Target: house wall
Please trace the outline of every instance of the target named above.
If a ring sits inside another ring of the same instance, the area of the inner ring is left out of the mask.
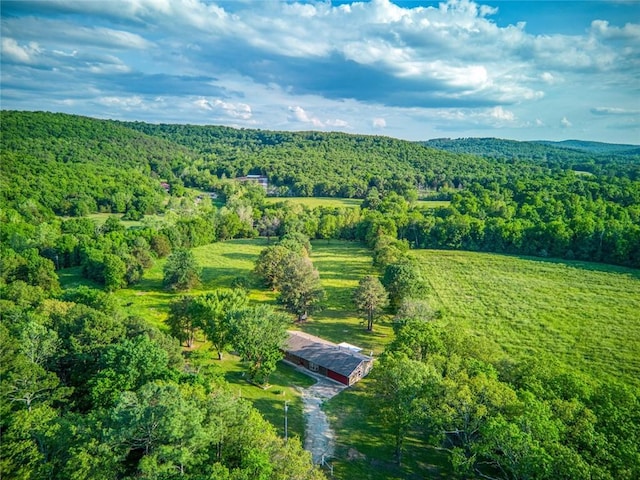
[[[345,376],[330,370],[327,371],[327,376],[332,379],[337,381],[348,386],[350,385],[350,383],[349,378]]]

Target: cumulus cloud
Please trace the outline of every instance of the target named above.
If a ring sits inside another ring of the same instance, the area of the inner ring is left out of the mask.
[[[211,100],[204,98],[199,98],[193,103],[200,109],[211,111],[222,111],[226,116],[237,119],[248,120],[253,116],[250,105],[243,103],[238,103],[226,102],[219,99]]]
[[[288,110],[290,113],[289,119],[296,122],[311,124],[312,126],[320,128],[325,126],[322,121],[316,117],[309,115],[302,107],[298,106],[289,106]]]
[[[265,127],[339,128],[370,131],[386,127],[387,120],[396,127],[409,110],[413,119],[436,118],[448,125],[523,129],[539,117],[546,127],[559,129],[556,112],[566,108],[565,99],[604,122],[608,116],[634,115],[595,105],[624,104],[637,98],[640,45],[640,25],[622,17],[592,18],[581,31],[530,33],[524,17],[507,24],[494,5],[482,5],[470,0],[448,0],[434,6],[379,0],[345,3],[289,1],[241,2],[198,0],[117,0],[98,2],[70,1],[10,2],[3,6],[2,71],[3,105],[10,107],[40,106],[43,96],[76,107],[82,97],[114,110],[120,105],[127,116],[136,105],[95,100],[107,98],[141,98],[148,108],[159,108],[158,97],[179,99],[180,107],[164,115],[197,120],[249,123],[256,122]],[[588,9],[575,2],[570,7]]]
[[[331,128],[337,128],[342,129],[351,127],[350,124],[345,120],[337,118],[322,120],[317,116],[308,113],[305,109],[300,106],[288,106],[289,115],[288,118],[290,122],[308,124],[320,129]]]
[[[1,42],[2,48],[2,58],[9,59],[14,62],[28,64],[33,62],[36,55],[40,53],[40,49],[37,43],[33,42],[30,42],[26,45],[19,45],[16,39],[4,37]]]
[[[561,119],[560,123],[563,129],[564,128],[569,128],[573,125],[571,121],[570,122],[566,116]]]

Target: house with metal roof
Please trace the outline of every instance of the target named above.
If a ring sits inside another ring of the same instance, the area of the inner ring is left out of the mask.
[[[299,366],[348,386],[352,385],[368,374],[372,368],[373,358],[360,353],[358,347],[344,343],[338,345],[318,337],[298,331],[288,331],[289,336],[285,348],[285,360],[295,365]]]

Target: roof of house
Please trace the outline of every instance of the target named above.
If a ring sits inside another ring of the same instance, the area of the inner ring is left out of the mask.
[[[363,361],[372,361],[371,357],[356,352],[348,348],[342,347],[326,340],[298,331],[288,331],[289,335],[286,348],[287,352],[301,358],[312,362],[320,366],[345,376],[349,377]]]

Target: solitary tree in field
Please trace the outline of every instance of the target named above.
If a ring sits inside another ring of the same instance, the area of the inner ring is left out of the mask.
[[[167,322],[171,335],[178,339],[182,345],[183,341],[190,349],[194,344],[197,325],[195,315],[193,314],[194,304],[193,297],[189,296],[182,296],[170,303],[170,310]]]
[[[247,297],[245,291],[238,289],[218,289],[213,292],[198,296],[194,298],[196,317],[196,321],[212,345],[217,351],[219,360],[222,360],[222,352],[226,349],[230,342],[231,336],[229,320],[235,311],[239,310],[246,306],[247,302]]]
[[[372,331],[373,325],[374,314],[388,305],[388,294],[377,277],[371,276],[365,276],[360,282],[353,294],[353,299],[358,311],[366,316],[367,322],[367,330]]]
[[[163,283],[165,287],[170,290],[187,290],[199,284],[200,280],[200,268],[192,252],[185,249],[178,249],[169,256],[163,270],[164,274]]]
[[[254,272],[262,279],[264,283],[274,291],[278,289],[282,280],[284,273],[284,266],[288,257],[298,255],[285,247],[280,245],[273,245],[262,250],[256,262]]]
[[[313,267],[311,260],[307,257],[301,257],[293,256],[285,267],[283,277],[280,288],[280,300],[285,306],[290,311],[298,316],[298,321],[305,319],[309,313],[316,309],[324,297],[324,291],[320,283],[319,274],[318,270]]]

